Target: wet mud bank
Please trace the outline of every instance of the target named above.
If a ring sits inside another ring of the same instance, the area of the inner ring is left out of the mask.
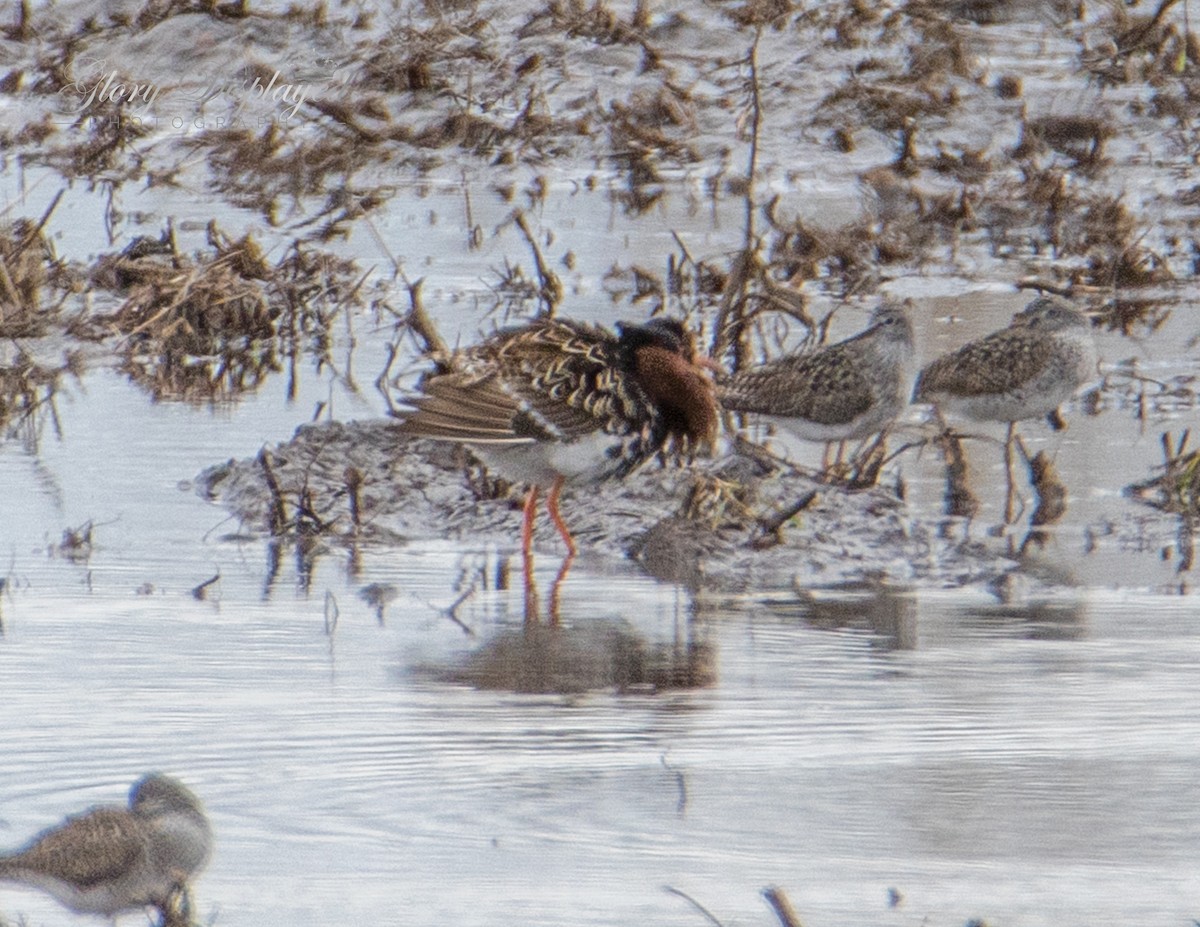
[[[623,482],[611,481],[580,491],[564,490],[564,513],[584,555],[634,559],[651,575],[698,589],[738,592],[868,582],[939,587],[991,583],[1019,565],[1015,559],[995,554],[986,544],[956,538],[944,522],[913,517],[893,486],[849,492],[747,450],[685,468],[648,466]],[[393,422],[377,420],[302,426],[290,441],[263,450],[259,455],[208,467],[196,477],[196,490],[240,519],[241,537],[275,538],[349,550],[358,544],[392,544],[446,537],[478,545],[517,549],[522,489],[495,483],[462,447],[401,436]],[[535,551],[561,555],[561,543],[552,525],[542,516],[535,533]]]

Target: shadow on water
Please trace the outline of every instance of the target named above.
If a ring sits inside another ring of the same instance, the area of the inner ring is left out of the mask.
[[[869,633],[872,648],[884,651],[915,650],[918,646],[918,628],[916,600],[905,591],[864,583],[843,585],[817,590],[799,590],[795,599],[770,602],[768,607],[771,612],[787,620],[797,620],[814,629],[829,631],[864,631]]]
[[[795,599],[772,601],[766,606],[771,613],[785,620],[797,621],[814,630],[866,632],[872,649],[880,652],[913,651],[920,649],[920,617],[922,610],[918,597],[910,590],[894,589],[863,583],[799,591]],[[996,598],[995,603],[974,604],[960,603],[955,609],[954,623],[960,631],[1009,636],[1015,631],[1020,637],[1031,640],[1076,641],[1086,637],[1086,604],[1083,598],[1070,595],[1045,595],[1038,580],[1016,571],[1003,575],[988,591]]]
[[[568,622],[554,625],[534,624],[499,631],[455,667],[425,669],[426,674],[441,682],[526,694],[578,694],[590,691],[613,690],[620,693],[648,694],[713,686],[717,681],[717,653],[714,644],[694,637],[690,623],[685,636],[669,642],[652,642],[623,620],[589,620],[573,625]]]

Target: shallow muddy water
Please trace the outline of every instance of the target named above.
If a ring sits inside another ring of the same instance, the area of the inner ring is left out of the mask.
[[[829,560],[840,524],[804,515],[785,529],[790,538],[828,534],[777,583],[690,589],[660,581],[612,550],[584,550],[560,585],[561,543],[549,533],[535,554],[542,622],[526,622],[514,507],[504,528],[452,533],[437,524],[353,547],[332,534],[276,545],[201,492],[203,470],[271,448],[284,457],[298,425],[382,419],[388,403],[373,384],[381,371],[410,387],[426,364],[396,323],[409,298],[391,263],[423,281],[424,304],[449,344],[468,343],[502,321],[504,303],[528,315],[533,242],[562,279],[562,314],[607,323],[646,316],[654,299],[634,299],[635,267],[666,279],[685,253],[723,272],[744,243],[737,169],[747,129],[737,69],[712,53],[749,35],[710,9],[681,3],[650,10],[645,40],[670,51],[670,94],[625,93],[662,63],[602,17],[563,26],[550,15],[458,28],[465,4],[396,10],[321,34],[333,59],[372,57],[364,36],[400,24],[376,52],[428,37],[398,29],[428,15],[454,54],[412,67],[415,84],[500,56],[478,111],[512,122],[522,107],[556,129],[504,152],[401,134],[350,136],[368,157],[345,170],[344,186],[387,194],[319,247],[355,260],[366,290],[397,312],[348,303],[330,325],[327,355],[305,346],[254,389],[209,404],[157,399],[120,370],[119,347],[145,327],[82,338],[88,363],[0,444],[0,848],[93,803],[122,801],[131,781],[151,768],[177,775],[205,800],[217,846],[193,893],[198,924],[704,925],[703,908],[728,927],[777,923],[760,890],[783,888],[805,925],[1182,925],[1200,918],[1200,616],[1187,526],[1124,495],[1162,461],[1162,436],[1200,425],[1194,388],[1199,333],[1186,236],[1200,178],[1186,121],[1166,132],[1171,87],[1147,81],[1100,90],[1078,61],[1100,19],[1050,29],[1033,3],[1004,5],[1020,21],[998,29],[974,22],[916,35],[929,10],[883,28],[858,4],[837,24],[827,3],[759,36],[767,119],[758,156],[758,207],[780,194],[776,245],[876,215],[855,232],[882,239],[889,209],[930,215],[937,195],[975,196],[981,219],[853,279],[824,269],[786,280],[823,317],[843,283],[856,293],[830,325],[835,340],[860,329],[877,291],[911,299],[923,361],[1004,324],[1030,297],[1013,285],[1031,275],[1104,296],[1078,272],[1092,253],[1013,232],[995,215],[998,200],[1024,201],[1041,167],[1060,184],[1045,221],[1078,193],[1126,197],[1133,244],[1161,250],[1176,276],[1169,294],[1146,284],[1164,324],[1097,327],[1103,388],[1066,408],[1067,431],[1023,423],[1025,444],[1052,459],[1070,496],[1066,515],[1024,544],[1033,503],[1021,472],[1017,523],[1004,529],[1003,427],[974,426],[965,447],[981,509],[972,521],[942,516],[944,465],[934,448],[905,450],[885,471],[889,505],[912,547],[856,546]],[[7,216],[39,217],[65,189],[45,228],[60,258],[86,264],[172,222],[181,254],[204,249],[210,218],[236,236],[252,230],[273,262],[318,223],[320,183],[274,216],[205,159],[206,130],[163,129],[119,144],[165,174],[115,181],[116,163],[66,182],[48,160],[4,161],[0,199]],[[139,33],[133,18],[85,27],[126,57],[202,61],[215,72],[248,50],[283,68],[303,45],[300,19],[239,22],[187,12],[206,29],[194,44],[165,20]],[[1078,146],[1017,165],[1013,156],[1026,106],[1033,116],[1107,109],[1126,121],[1097,163],[1078,162]],[[610,115],[648,110],[691,148],[653,165],[657,198],[630,209],[634,119],[610,139],[592,104]],[[931,52],[979,56],[944,85],[885,76],[897,59],[923,66],[895,36],[910,33]],[[0,885],[0,924],[77,922],[38,892]],[[890,109],[919,97],[919,195],[908,196]],[[396,92],[395,119],[468,107],[469,94]],[[347,126],[389,126],[377,108],[303,124],[329,146]],[[58,332],[20,342],[48,362],[76,344]],[[13,125],[40,113],[35,101],[5,89],[0,102]],[[279,137],[244,186],[279,184]],[[32,84],[38,45],[4,37]],[[922,412],[910,411],[892,446],[930,434]],[[125,299],[84,278],[88,313]],[[772,449],[816,466],[823,449],[775,442]],[[1000,181],[952,180],[989,158]],[[511,47],[458,50],[473,35],[501,43],[528,25]],[[991,90],[1004,74],[1025,80],[1022,100]],[[88,4],[48,5],[67,24]],[[526,241],[512,218],[520,207],[535,231]],[[887,163],[901,181],[872,186]],[[1173,72],[1195,70],[1187,45]],[[781,246],[779,266],[804,263]]]
[[[378,400],[334,374],[301,365],[298,396],[288,402],[282,375],[240,403],[210,408],[154,403],[113,370],[95,369],[57,396],[58,430],[0,448],[6,502],[2,541],[10,563],[4,601],[0,834],[9,845],[91,801],[118,801],[136,774],[155,767],[180,775],[205,798],[218,838],[213,862],[194,889],[200,920],[222,924],[393,923],[699,924],[701,915],[667,886],[688,894],[727,923],[771,923],[760,889],[784,887],[806,923],[959,924],[974,916],[1005,924],[1182,923],[1195,914],[1200,885],[1197,869],[1200,643],[1193,597],[1164,594],[1189,579],[1157,545],[1092,532],[1149,517],[1118,490],[1158,458],[1157,432],[1118,408],[1090,418],[1071,408],[1065,434],[1028,426],[1031,447],[1055,447],[1072,505],[1046,546],[991,594],[984,589],[866,588],[726,597],[692,593],[646,578],[633,563],[583,554],[560,591],[561,627],[524,626],[512,550],[421,538],[363,549],[357,564],[333,547],[303,570],[290,550],[272,571],[267,545],[192,490],[199,468],[283,438],[323,400],[344,418],[379,414]],[[999,445],[971,441],[985,513],[962,531],[984,541],[1000,510]],[[942,486],[930,452],[900,458],[914,515],[936,518]],[[36,893],[1,889],[5,916],[55,924],[64,916]],[[92,550],[73,559],[56,550],[62,531],[93,521]],[[358,320],[355,366],[369,372],[380,363],[367,319]],[[931,299],[921,328],[926,347],[948,331],[965,340]],[[538,553],[539,585],[548,590],[560,562],[554,546]],[[472,581],[478,588],[449,618],[446,611]],[[219,572],[202,602],[190,590]],[[386,589],[380,614],[368,588]],[[1171,541],[1169,520],[1153,529]]]

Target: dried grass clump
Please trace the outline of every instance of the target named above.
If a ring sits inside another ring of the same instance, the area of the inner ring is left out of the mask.
[[[374,41],[361,60],[361,70],[356,82],[360,88],[377,90],[385,93],[408,92],[418,93],[459,91],[457,83],[470,72],[473,64],[499,68],[502,63],[488,41],[495,37],[486,18],[473,9],[463,16],[440,16],[434,21],[419,25],[409,23],[397,24],[382,40]]]
[[[70,129],[57,135],[60,139],[80,141],[43,151],[33,150],[30,158],[50,164],[66,177],[84,177],[94,182],[100,180],[113,184],[140,178],[144,172],[144,155],[136,143],[150,134],[150,127],[124,107],[111,101],[96,104],[82,112]]]
[[[1112,122],[1102,117],[1088,115],[1053,115],[1026,120],[1022,125],[1022,135],[1013,153],[1013,158],[1028,159],[1043,151],[1050,149],[1072,158],[1078,166],[1096,166],[1102,160],[1105,143],[1115,134],[1115,127]]]
[[[1083,56],[1082,65],[1102,84],[1121,84],[1142,80],[1152,86],[1167,86],[1181,79],[1193,80],[1197,77],[1200,60],[1200,43],[1189,27],[1185,12],[1178,23],[1167,16],[1179,0],[1159,0],[1154,13],[1148,16],[1121,4],[1113,4],[1106,7],[1106,16],[1096,24],[1097,33],[1107,33],[1107,38],[1093,40],[1089,51]]]
[[[881,132],[902,132],[916,120],[946,116],[959,102],[957,91],[951,85],[943,85],[932,79],[901,87],[863,81],[853,76],[849,81],[822,100],[820,122],[838,126],[867,126]]]
[[[589,5],[580,0],[550,0],[541,9],[532,13],[516,34],[521,38],[560,34],[564,34],[568,37],[586,39],[598,45],[639,44],[647,24],[647,16],[644,4],[636,3],[628,20],[623,20],[602,0],[595,0]]]
[[[249,237],[217,246],[215,257],[197,262],[176,255],[168,262],[155,255],[133,256],[121,254],[113,269],[132,291],[109,321],[121,334],[167,351],[206,353],[218,343],[230,339],[252,340],[273,337],[276,312],[270,308],[262,282],[270,273],[257,244]]]
[[[1173,277],[1164,259],[1155,252],[1140,246],[1130,246],[1122,251],[1090,255],[1084,281],[1091,285],[1116,289],[1124,289],[1159,285],[1171,281]]]
[[[57,307],[47,309],[42,304],[42,290],[48,281],[50,267],[55,264],[53,249],[41,230],[41,226],[21,218],[0,230],[0,337],[7,338],[35,337],[45,334],[48,322],[57,314]]]
[[[95,280],[129,292],[123,304],[104,321],[123,336],[119,349],[124,371],[158,398],[205,400],[232,396],[256,387],[266,374],[278,368],[273,347],[279,310],[270,303],[266,284],[273,272],[256,243],[248,236],[231,242],[210,225],[212,256],[196,260],[178,255],[171,242],[153,243],[139,239],[118,256],[102,259],[95,274]]]
[[[127,293],[121,307],[100,321],[123,337],[117,347],[126,373],[158,398],[197,401],[227,400],[256,388],[269,375],[281,370],[280,357],[295,357],[303,350],[324,358],[330,349],[332,320],[348,304],[360,302],[361,275],[352,262],[295,244],[280,262],[271,265],[252,236],[230,239],[211,222],[208,233],[211,252],[195,258],[178,254],[170,229],[161,240],[139,239],[120,254],[102,258],[92,276],[96,285]]]
[[[1164,463],[1156,469],[1159,473],[1147,480],[1127,486],[1126,493],[1137,500],[1166,512],[1192,517],[1200,516],[1200,450],[1187,450],[1191,431],[1185,431],[1177,442],[1169,431],[1161,435]]]
[[[353,200],[356,207],[366,199],[376,204],[384,201],[378,190],[362,191],[356,196],[350,179],[356,171],[375,158],[374,148],[390,139],[389,130],[376,132],[362,127],[353,113],[313,102],[314,107],[335,121],[340,130],[318,133],[282,132],[273,124],[257,134],[241,128],[207,132],[201,137],[208,150],[208,159],[216,189],[234,205],[260,212],[272,225],[278,224],[282,199],[298,205],[310,197],[337,194],[342,201]]]

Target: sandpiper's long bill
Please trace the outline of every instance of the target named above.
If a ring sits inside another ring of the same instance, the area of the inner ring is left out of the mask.
[[[206,863],[213,847],[210,827],[198,798],[175,778],[151,772],[133,784],[127,806],[96,806],[38,834],[20,850],[0,856],[0,880],[41,888],[73,911],[114,917],[118,913],[153,906],[166,914],[174,897],[186,892],[187,883]]]

